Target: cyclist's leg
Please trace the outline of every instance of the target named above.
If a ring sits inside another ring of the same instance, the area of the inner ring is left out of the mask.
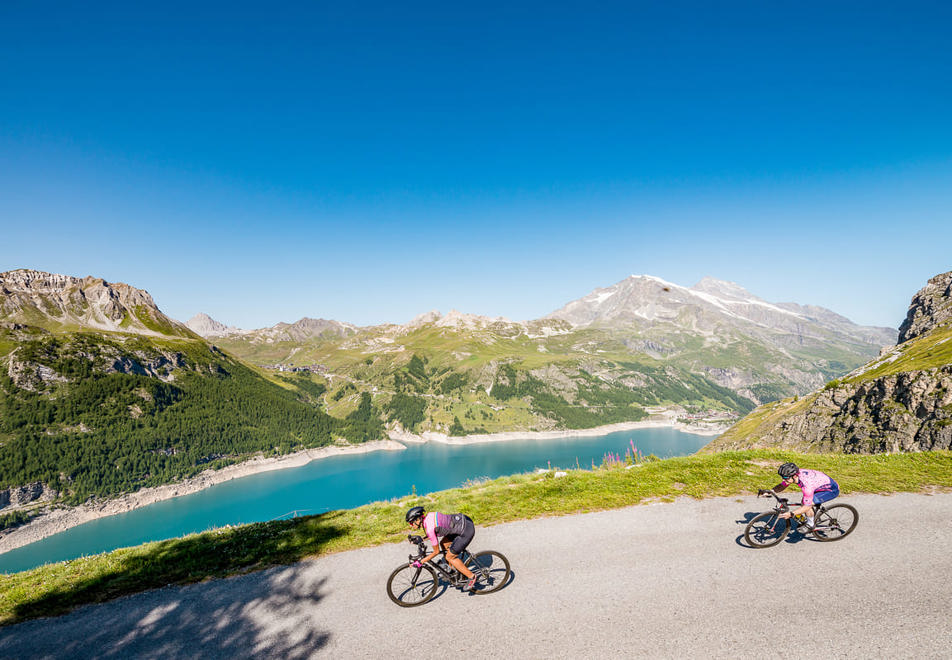
[[[451,565],[468,578],[472,578],[473,574],[458,557],[466,548],[472,540],[475,534],[475,527],[471,520],[467,517],[466,519],[467,523],[462,533],[456,535],[448,535],[447,538],[453,536],[452,543],[446,554],[447,558]]]
[[[809,522],[813,523],[815,516],[819,511],[822,504],[831,501],[839,495],[839,488],[835,481],[831,481],[831,488],[817,491],[813,493],[813,505],[809,517]]]
[[[839,495],[839,488],[835,481],[831,483],[831,488],[817,491],[814,493],[813,500],[814,512],[818,509],[819,505],[831,501]]]

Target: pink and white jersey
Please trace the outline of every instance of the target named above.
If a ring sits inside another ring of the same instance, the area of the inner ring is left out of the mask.
[[[430,512],[425,517],[423,523],[423,529],[432,547],[436,547],[438,542],[438,538],[450,534],[462,534],[465,530],[464,516],[459,514],[449,515],[436,512]]]
[[[784,479],[782,483],[786,486],[792,483],[796,483],[801,489],[803,498],[802,505],[812,505],[814,493],[818,491],[831,490],[833,481],[828,475],[816,470],[800,469],[789,481]]]

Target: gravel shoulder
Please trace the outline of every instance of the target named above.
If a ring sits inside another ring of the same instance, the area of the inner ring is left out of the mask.
[[[409,543],[362,549],[248,575],[183,587],[171,587],[79,609],[68,615],[0,628],[0,658],[208,658],[407,657],[425,650],[427,655],[464,652],[468,657],[745,657],[779,653],[851,658],[886,657],[946,658],[952,645],[952,569],[947,548],[952,547],[952,493],[844,496],[860,511],[860,524],[854,534],[836,543],[821,543],[795,534],[773,549],[755,550],[744,547],[742,534],[747,518],[768,507],[765,499],[742,497],[639,506],[591,514],[531,520],[478,529],[472,549],[496,549],[510,557],[514,580],[502,591],[481,598],[449,589],[421,608],[405,609],[394,606],[383,591],[387,575],[409,554]]]

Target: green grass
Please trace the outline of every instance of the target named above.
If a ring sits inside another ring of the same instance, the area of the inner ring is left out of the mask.
[[[868,368],[859,374],[843,381],[850,383],[860,383],[905,372],[923,370],[946,366],[952,364],[952,324],[947,324],[935,328],[924,335],[899,346],[896,350],[899,354],[892,360],[892,354],[871,362]]]
[[[831,474],[839,482],[843,495],[858,493],[890,493],[952,488],[952,452],[883,455],[797,454],[789,452],[756,450],[692,456],[648,462],[631,469],[611,467],[588,470],[568,469],[568,476],[556,479],[552,473],[514,475],[422,497],[411,496],[389,502],[375,503],[354,509],[289,520],[230,527],[50,565],[11,575],[0,575],[0,626],[32,618],[61,614],[79,605],[98,602],[171,584],[184,584],[254,571],[327,554],[402,540],[407,532],[403,519],[405,508],[418,503],[435,510],[465,511],[481,526],[539,517],[565,515],[616,508],[651,501],[670,501],[683,496],[695,498],[749,494],[777,483],[776,466],[790,460]],[[406,554],[395,550],[394,563]]]
[[[816,393],[805,397],[793,397],[779,401],[771,402],[763,405],[744,417],[719,437],[708,449],[715,452],[721,447],[727,447],[730,442],[758,436],[762,429],[773,428],[783,419],[801,412],[810,407],[817,398]]]

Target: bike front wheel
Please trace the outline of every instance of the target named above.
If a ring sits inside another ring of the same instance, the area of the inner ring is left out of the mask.
[[[495,551],[482,551],[469,556],[466,561],[466,567],[476,575],[477,579],[474,590],[475,594],[487,594],[495,592],[507,584],[511,574],[510,565],[508,559],[500,553]]]
[[[816,516],[813,534],[817,540],[826,542],[841,539],[853,531],[858,523],[859,514],[853,506],[841,503],[826,507]]]
[[[407,565],[403,565],[395,569],[391,574],[387,583],[387,593],[391,600],[398,605],[404,607],[412,607],[421,605],[432,599],[436,592],[438,585],[437,572],[431,567],[425,564],[418,568]]]
[[[748,524],[744,532],[744,536],[749,545],[755,548],[764,548],[771,547],[781,542],[787,535],[789,531],[789,520],[781,518],[774,510],[756,515]]]

